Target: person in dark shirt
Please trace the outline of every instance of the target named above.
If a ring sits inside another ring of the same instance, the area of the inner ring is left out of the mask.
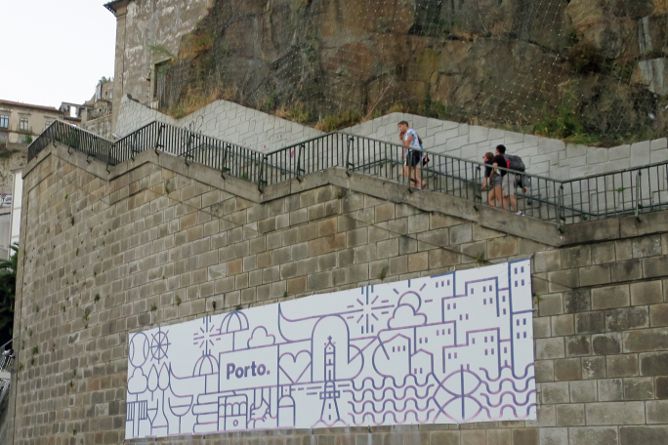
[[[507,164],[505,159],[502,155],[498,153],[495,155],[488,151],[483,157],[483,161],[485,164],[485,173],[483,178],[482,189],[483,191],[488,190],[487,201],[490,206],[505,208],[502,189],[503,177],[507,172],[498,168],[499,167],[505,168]]]
[[[503,171],[502,191],[504,203],[503,208],[515,212],[515,215],[522,216],[523,212],[519,209],[516,196],[516,192],[515,190],[520,180],[521,176],[519,176],[514,172],[508,172],[504,170]],[[506,152],[506,148],[502,143],[496,147],[496,153],[495,160],[499,156],[503,158],[503,164],[499,164],[500,166],[510,168],[510,164],[505,156]]]

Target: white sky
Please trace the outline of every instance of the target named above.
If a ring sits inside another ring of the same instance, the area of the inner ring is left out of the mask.
[[[0,99],[10,100],[57,107],[63,102],[81,103],[93,96],[97,82],[102,76],[113,77],[115,34],[115,16],[103,6],[108,0],[0,0]]]

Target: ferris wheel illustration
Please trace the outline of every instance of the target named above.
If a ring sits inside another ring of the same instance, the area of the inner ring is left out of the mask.
[[[159,361],[167,357],[168,352],[170,344],[168,336],[168,331],[165,331],[160,328],[152,336],[150,348],[151,354],[154,359]]]

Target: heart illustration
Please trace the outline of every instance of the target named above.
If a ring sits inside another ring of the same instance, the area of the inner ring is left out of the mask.
[[[287,352],[281,355],[279,359],[279,368],[285,376],[289,379],[291,383],[298,383],[307,372],[311,364],[311,357],[309,351],[303,350],[295,354]]]

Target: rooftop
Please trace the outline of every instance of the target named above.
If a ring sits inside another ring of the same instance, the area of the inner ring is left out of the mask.
[[[32,104],[6,100],[0,99],[0,106],[12,107],[17,108],[26,108],[35,110],[46,111],[56,113],[61,113],[57,108],[48,106]]]

